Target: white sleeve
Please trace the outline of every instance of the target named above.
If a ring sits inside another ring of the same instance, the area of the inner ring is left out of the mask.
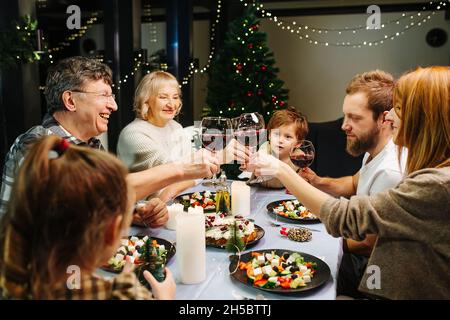
[[[402,180],[404,178],[401,173],[395,170],[386,169],[378,172],[376,176],[373,178],[372,183],[369,189],[369,195],[373,195],[383,191],[394,187],[398,185]]]
[[[134,172],[148,169],[165,163],[168,161],[152,139],[151,139],[149,135],[136,131],[129,131],[124,134],[120,134],[117,149],[118,157],[126,164],[130,171]]]

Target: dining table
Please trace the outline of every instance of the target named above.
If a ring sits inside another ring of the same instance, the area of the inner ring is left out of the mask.
[[[176,282],[176,300],[250,300],[254,299],[281,300],[307,300],[336,300],[337,277],[342,254],[342,238],[335,238],[328,234],[323,224],[319,222],[314,224],[305,224],[291,223],[287,220],[278,218],[267,211],[267,205],[272,202],[280,200],[294,199],[293,195],[287,193],[285,189],[269,189],[258,186],[251,186],[250,195],[250,213],[245,218],[254,220],[254,224],[264,228],[264,236],[255,244],[241,253],[271,249],[289,250],[314,256],[325,262],[330,270],[330,276],[320,287],[296,293],[284,294],[261,290],[249,284],[241,283],[232,277],[229,270],[231,253],[221,248],[206,246],[206,279],[199,284],[185,284],[181,283],[179,272],[177,268],[177,254],[167,263],[167,267],[171,270]],[[176,245],[176,231],[164,227],[156,228],[148,228],[136,226],[130,226],[129,235],[147,235],[167,240]],[[288,228],[305,227],[313,231],[311,241],[301,242],[294,241],[279,232],[282,227]],[[183,194],[191,193],[197,191],[214,191],[214,188],[206,187],[200,183],[193,187],[184,191]],[[100,274],[106,277],[112,277],[116,275],[101,269]],[[232,180],[226,181],[230,185]]]

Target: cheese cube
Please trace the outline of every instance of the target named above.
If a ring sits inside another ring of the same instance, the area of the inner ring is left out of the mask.
[[[116,253],[115,259],[118,261],[120,261],[124,259],[124,255],[119,253],[117,255]]]
[[[163,245],[159,245],[159,251],[161,252],[165,250],[165,246]]]
[[[142,241],[144,241],[144,243],[148,240],[148,236],[144,236],[146,237],[142,238]]]
[[[144,246],[145,243],[143,242],[145,241],[139,240],[135,243],[135,245],[140,247]]]
[[[287,202],[289,203],[286,203],[286,208],[291,211],[294,210],[294,206],[291,202]]]
[[[253,272],[254,276],[256,276],[260,274],[262,274],[262,269],[260,268],[256,268],[252,270],[254,271]]]
[[[129,239],[121,239],[121,245],[123,246],[127,246],[129,241],[127,240]]]
[[[257,261],[259,265],[263,265],[265,263],[265,259],[264,256],[260,255],[262,256],[258,256],[257,259]]]
[[[276,277],[271,277],[267,280],[270,282],[275,283],[278,281],[278,277],[274,276]]]
[[[300,265],[300,271],[302,272],[304,272],[309,269],[305,266],[303,264],[301,267]]]
[[[267,266],[262,267],[262,269],[263,273],[268,274],[273,271],[271,266],[269,265]]]
[[[189,200],[190,198],[190,196],[189,195],[185,195],[181,198],[184,200]]]
[[[139,238],[134,236],[133,235],[130,239],[131,241],[135,243],[136,242],[140,239]]]
[[[265,256],[268,261],[271,261],[273,257],[272,258],[272,254],[268,253],[266,253]]]
[[[291,202],[295,205],[298,205],[299,203],[299,201],[298,200],[294,200]]]
[[[307,283],[311,282],[311,279],[309,275],[304,275],[303,278],[304,282]]]
[[[271,262],[271,266],[274,267],[279,265],[279,259],[272,259]]]
[[[135,251],[135,246],[130,245],[129,247],[128,245],[128,251],[131,252]]]
[[[294,262],[295,261],[295,257],[292,257],[292,255],[286,260],[286,264],[287,262],[288,264]]]

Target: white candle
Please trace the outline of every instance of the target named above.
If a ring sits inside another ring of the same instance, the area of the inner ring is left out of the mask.
[[[166,228],[170,230],[176,230],[176,222],[177,216],[183,213],[184,206],[181,204],[178,203],[167,206],[169,218],[165,225]]]
[[[177,224],[176,228],[177,232],[176,236],[177,250],[177,255],[176,260],[181,282],[185,284],[195,284],[204,281],[206,277],[206,258],[205,227],[205,220],[204,215],[189,209],[187,214],[183,213],[177,216]]]
[[[203,207],[199,206],[196,206],[195,209],[196,209],[196,213],[200,214],[204,214],[204,210]]]
[[[246,216],[250,214],[250,186],[245,185],[245,182],[239,181],[234,181],[231,185],[231,207],[233,215],[237,215]]]

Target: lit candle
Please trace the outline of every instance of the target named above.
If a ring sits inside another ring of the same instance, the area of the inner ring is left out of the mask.
[[[246,216],[250,214],[250,186],[245,185],[245,182],[239,181],[234,181],[231,185],[231,207],[233,215],[237,215]]]
[[[176,203],[169,206],[167,206],[169,218],[165,225],[166,228],[170,230],[176,230],[176,220],[177,216],[183,213],[184,206],[182,204]]]
[[[205,232],[205,220],[204,215],[194,211],[189,208],[187,214],[185,213],[179,214],[176,219],[177,223],[176,230],[177,256],[176,261],[182,284],[195,284],[204,281],[206,277],[206,255]]]

